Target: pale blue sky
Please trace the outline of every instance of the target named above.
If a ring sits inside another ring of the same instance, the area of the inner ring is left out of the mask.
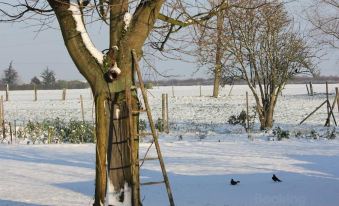
[[[38,29],[38,27],[31,27],[28,25],[21,23],[19,24],[0,24],[0,71],[2,76],[2,70],[8,67],[10,61],[13,60],[15,69],[19,72],[20,77],[22,81],[27,82],[34,76],[40,74],[47,66],[51,69],[55,71],[58,79],[62,79],[71,80],[78,79],[82,80],[83,78],[77,70],[68,54],[63,42],[60,31],[56,29],[50,29],[39,33],[37,37],[34,31]],[[201,70],[193,76],[192,75],[196,69],[196,65],[171,60],[166,62],[156,62],[157,68],[160,72],[165,72],[167,74],[177,75],[181,78],[192,78],[207,77],[207,71]],[[338,61],[339,51],[329,51],[330,55],[325,56],[319,66],[322,75],[339,75]],[[90,27],[92,39],[97,47],[101,50],[106,48],[108,43],[107,34],[103,25],[96,27]],[[297,11],[301,9],[294,4],[292,11]]]

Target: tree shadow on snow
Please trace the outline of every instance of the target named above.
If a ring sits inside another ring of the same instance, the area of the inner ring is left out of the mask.
[[[73,155],[57,153],[53,153],[52,150],[48,152],[44,151],[45,150],[40,151],[39,149],[32,147],[27,146],[27,147],[17,152],[14,149],[13,151],[9,148],[0,150],[0,159],[9,160],[37,163],[53,164],[58,165],[78,167],[87,168],[91,169],[95,167],[94,163],[95,159],[92,153],[86,153],[79,155]],[[94,161],[88,161],[92,159]]]
[[[334,181],[339,181],[339,156],[331,156],[311,155],[290,155],[289,157],[305,162],[306,163],[297,164],[295,165],[301,166],[305,169],[312,171],[314,171],[314,173],[310,172],[303,175],[314,176],[316,176],[322,178],[332,179]]]
[[[3,206],[48,206],[46,205],[37,204],[29,203],[21,202],[17,201],[7,200],[1,200],[0,198],[0,205]]]
[[[256,206],[288,205],[303,206],[317,206],[321,205],[336,206],[339,201],[338,190],[339,192],[339,157],[308,155],[309,156],[300,155],[296,155],[291,158],[305,162],[297,165],[299,170],[292,171],[290,167],[271,170],[247,174],[235,174],[216,175],[212,174],[200,175],[183,175],[172,173],[168,173],[176,205],[195,206],[223,206],[230,205],[235,206],[239,205],[243,206],[247,205]],[[168,205],[168,200],[165,184],[153,186],[142,186],[141,191],[141,197],[143,204],[149,206]],[[156,181],[162,180],[161,172],[147,169],[141,169],[141,182]],[[283,182],[273,182],[271,178],[275,173]],[[230,179],[240,180],[240,184],[235,186],[230,185]],[[186,171],[189,172],[189,167]]]
[[[94,179],[93,181],[89,181],[75,182],[70,182],[54,184],[54,186],[55,186],[66,189],[76,192],[77,192],[90,197],[94,195]]]

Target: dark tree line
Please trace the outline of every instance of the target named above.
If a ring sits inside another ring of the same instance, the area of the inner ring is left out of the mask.
[[[0,81],[0,88],[5,88],[7,84],[9,85],[11,90],[31,90],[35,84],[38,90],[39,89],[61,89],[65,88],[72,89],[77,89],[88,88],[89,86],[87,82],[85,82],[77,80],[68,81],[64,80],[57,80],[56,77],[55,72],[47,67],[46,69],[41,72],[39,76],[34,76],[28,84],[22,83],[20,83],[19,79],[19,75],[17,71],[14,67],[13,65],[13,61],[11,61],[8,67],[3,72],[3,76]]]

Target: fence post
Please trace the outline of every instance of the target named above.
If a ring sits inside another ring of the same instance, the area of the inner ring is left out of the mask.
[[[3,96],[1,96],[0,103],[0,125],[2,123],[3,119]]]
[[[166,92],[165,98],[166,112],[166,124],[165,131],[168,135],[169,131],[169,116],[168,101],[168,95]]]
[[[51,129],[53,128],[49,127],[48,128],[48,144],[51,144],[51,132],[52,134]]]
[[[62,94],[62,99],[63,101],[66,100],[66,88],[64,88]]]
[[[3,119],[2,123],[3,137],[4,140],[6,137],[5,126],[5,122]]]
[[[12,130],[11,122],[9,122],[10,135],[10,139],[11,145],[13,141]]]
[[[0,104],[1,108],[1,116],[3,122],[5,120],[4,115],[4,105],[3,96],[1,96],[1,106]]]
[[[306,88],[307,90],[308,96],[310,96],[309,87],[308,89],[308,84],[306,84]]]
[[[202,87],[200,83],[200,97],[202,97]]]
[[[3,133],[3,139],[7,138],[6,137],[5,126],[4,111],[4,105],[3,96],[1,96],[1,106],[0,104],[1,110],[1,121]]]
[[[249,120],[249,102],[248,97],[248,93],[246,90],[246,113],[247,127],[247,131],[248,133],[250,129]]]
[[[17,137],[16,124],[16,120],[14,120],[14,133],[15,139]]]
[[[6,84],[6,101],[9,101],[9,86],[10,85]]]
[[[313,87],[313,85],[311,81],[309,82],[310,86],[310,95],[313,96],[314,96]]]
[[[2,126],[3,134],[3,139],[4,139],[6,138],[5,127],[4,111],[4,103],[3,96],[1,96],[1,104],[0,106],[1,110],[0,119],[1,117],[1,122],[0,122]]]
[[[84,111],[83,103],[83,99],[82,95],[80,95],[80,99],[81,109],[82,118],[83,122],[85,122]]]
[[[163,92],[162,97],[162,117],[164,130],[165,130],[166,124],[166,114],[165,107],[166,107],[165,104],[165,100],[166,102],[165,98],[165,94]]]
[[[233,89],[234,85],[235,84],[232,84],[230,90],[228,94],[228,96],[231,96],[231,93]]]
[[[325,126],[330,126],[330,108],[331,108],[329,100],[329,94],[328,87],[328,83],[326,80],[326,94],[327,108],[327,114],[328,118],[326,123]]]
[[[34,86],[34,101],[37,101],[37,89],[35,83]]]
[[[338,113],[339,111],[339,91],[337,86],[335,89],[336,91],[337,103]]]

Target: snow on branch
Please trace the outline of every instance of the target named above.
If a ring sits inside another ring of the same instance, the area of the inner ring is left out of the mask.
[[[97,61],[101,64],[103,64],[103,55],[94,45],[90,39],[90,38],[87,32],[82,19],[82,16],[78,3],[75,3],[75,1],[71,1],[70,4],[70,6],[68,10],[72,12],[72,14],[73,18],[76,23],[76,29],[79,33],[80,31],[81,36],[86,47],[92,56],[97,59]]]

